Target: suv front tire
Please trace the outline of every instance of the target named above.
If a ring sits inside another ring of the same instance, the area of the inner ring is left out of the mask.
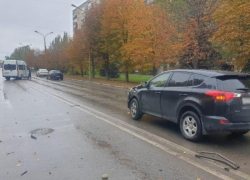
[[[136,100],[135,98],[131,100],[130,105],[130,112],[131,116],[134,120],[138,120],[142,118],[142,113],[141,115],[139,104],[137,100],[137,98]]]

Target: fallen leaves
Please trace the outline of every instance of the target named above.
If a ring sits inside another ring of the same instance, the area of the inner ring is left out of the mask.
[[[102,174],[102,179],[108,179],[108,174],[104,174],[103,176]]]

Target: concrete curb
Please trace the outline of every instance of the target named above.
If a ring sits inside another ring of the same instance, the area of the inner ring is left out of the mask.
[[[78,81],[90,83],[101,85],[112,87],[118,88],[121,89],[130,89],[130,88],[122,86],[118,86],[107,84],[100,83],[96,82],[88,81],[80,80],[68,78],[64,78],[66,79],[76,81]]]

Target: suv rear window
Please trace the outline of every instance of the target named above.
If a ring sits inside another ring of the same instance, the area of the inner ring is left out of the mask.
[[[242,90],[246,89],[250,89],[250,77],[242,77],[236,76],[238,77],[221,77],[217,78],[217,82],[218,90],[233,92]]]

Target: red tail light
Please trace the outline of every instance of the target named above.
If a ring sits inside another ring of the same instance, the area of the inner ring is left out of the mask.
[[[220,123],[223,124],[228,124],[231,123],[227,120],[220,120]]]
[[[204,94],[211,96],[216,100],[219,101],[228,101],[235,98],[240,98],[241,96],[241,94],[237,93],[228,92],[222,91],[209,91]]]

